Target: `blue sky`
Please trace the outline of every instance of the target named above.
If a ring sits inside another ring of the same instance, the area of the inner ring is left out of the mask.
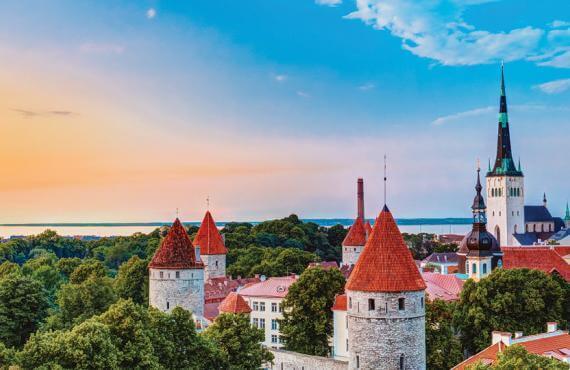
[[[0,56],[3,61],[0,119],[19,127],[31,124],[57,138],[52,147],[38,139],[38,155],[24,161],[47,172],[45,182],[16,188],[11,184],[31,182],[28,176],[15,172],[12,183],[0,185],[0,199],[9,211],[1,220],[109,221],[111,209],[117,220],[143,220],[168,218],[177,206],[188,219],[200,219],[205,197],[211,195],[222,219],[256,219],[296,212],[305,217],[345,217],[354,214],[354,185],[357,175],[365,178],[370,217],[381,207],[382,154],[389,157],[389,203],[399,217],[468,216],[477,157],[484,163],[495,154],[500,60],[505,61],[514,156],[521,158],[527,186],[527,203],[539,203],[543,190],[548,193],[553,213],[560,214],[570,194],[567,166],[570,122],[570,2],[562,0],[548,2],[497,0],[393,0],[125,1],[39,1],[25,0],[0,3]],[[74,146],[61,139],[70,127],[91,144]],[[61,157],[43,165],[44,153],[56,153]],[[61,194],[74,194],[68,205],[62,205]],[[5,136],[5,140],[25,143],[25,137]],[[70,115],[55,117],[54,110],[70,111]],[[18,207],[23,200],[31,201],[38,206]],[[78,201],[95,197],[96,201],[77,206]],[[84,179],[75,181],[74,171],[82,171]],[[102,172],[107,180],[98,182]],[[68,152],[58,150],[69,145]]]

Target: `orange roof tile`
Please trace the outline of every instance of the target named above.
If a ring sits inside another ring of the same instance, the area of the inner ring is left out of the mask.
[[[505,269],[526,268],[540,270],[549,274],[555,271],[567,281],[570,282],[570,266],[553,248],[547,247],[501,247],[503,254],[503,265]]]
[[[176,269],[203,268],[203,264],[196,261],[194,248],[190,239],[180,220],[177,217],[160,246],[155,253],[149,265],[149,268]]]
[[[356,218],[353,225],[350,227],[349,231],[343,241],[341,246],[362,246],[366,244],[367,235],[365,227],[363,222],[361,218]]]
[[[416,291],[427,289],[425,283],[419,272],[390,211],[385,205],[375,222],[372,234],[368,240],[354,268],[346,285],[346,289],[354,291],[385,292]]]
[[[193,242],[195,246],[200,247],[200,255],[216,255],[227,254],[227,250],[224,244],[222,236],[217,228],[210,211],[207,211]]]
[[[242,296],[235,292],[231,292],[220,304],[218,308],[219,312],[228,313],[250,313],[251,309],[247,303]]]
[[[373,230],[371,225],[369,221],[368,220],[365,224],[366,236],[367,238],[371,235],[372,231]]]
[[[346,311],[347,309],[347,295],[345,294],[340,294],[335,297],[335,300],[333,305],[332,308],[333,311]]]

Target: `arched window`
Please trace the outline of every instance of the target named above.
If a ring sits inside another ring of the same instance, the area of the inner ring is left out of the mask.
[[[475,274],[477,273],[477,267],[475,263],[473,263],[472,266],[472,273]]]
[[[371,311],[375,310],[375,300],[373,299],[368,299],[368,310]]]
[[[500,245],[501,241],[500,234],[500,229],[498,225],[495,228],[495,236],[497,240],[499,243]]]
[[[516,223],[514,226],[514,234],[517,234],[518,232],[518,226]]]
[[[483,274],[487,274],[487,264],[485,263],[483,263],[482,268],[482,272]]]
[[[400,311],[404,310],[405,308],[405,298],[399,298],[398,301],[398,307]]]

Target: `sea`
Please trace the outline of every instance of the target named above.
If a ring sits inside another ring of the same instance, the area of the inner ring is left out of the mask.
[[[48,229],[56,231],[61,236],[94,238],[118,236],[127,236],[137,233],[148,233],[161,226],[170,225],[170,222],[149,222],[147,223],[26,223],[0,224],[0,238],[7,239],[39,234]],[[472,220],[468,218],[416,218],[414,219],[396,219],[401,232],[410,233],[455,234],[465,234],[470,230]],[[324,227],[330,227],[339,224],[348,227],[353,224],[353,219],[303,219],[304,222],[313,222]],[[222,228],[228,222],[217,222],[217,227]],[[187,222],[186,225],[194,225],[199,226],[199,222]],[[255,224],[259,221],[253,221],[249,223]],[[374,219],[369,221],[373,223]]]

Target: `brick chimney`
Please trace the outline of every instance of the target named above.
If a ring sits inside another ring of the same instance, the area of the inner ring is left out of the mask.
[[[364,211],[364,189],[363,180],[362,178],[358,178],[357,183],[357,217],[361,219],[363,221],[365,220]]]

